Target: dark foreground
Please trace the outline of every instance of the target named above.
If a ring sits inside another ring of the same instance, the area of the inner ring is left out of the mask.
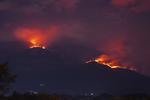
[[[42,93],[36,93],[38,94],[32,93],[28,93],[22,94],[14,93],[13,95],[9,96],[2,96],[1,95],[0,100],[150,100],[150,96],[145,94],[138,94],[128,95],[118,96],[114,96],[106,94],[98,95],[97,96],[91,95],[74,96],[68,95],[59,95],[55,94],[51,95]]]

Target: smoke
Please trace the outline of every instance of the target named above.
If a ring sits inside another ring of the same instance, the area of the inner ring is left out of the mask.
[[[47,10],[48,12],[52,11],[63,12],[61,11],[70,12],[76,9],[77,5],[79,1],[80,0],[41,0],[43,1],[39,0],[31,0],[33,1],[29,0],[4,0],[0,1],[0,11],[10,11],[14,13],[21,13],[25,15],[32,15],[36,14],[43,13],[43,11]]]
[[[149,22],[150,15],[149,17],[150,4],[149,0],[31,0],[4,0],[0,2],[0,15],[1,13],[0,20],[1,21],[0,28],[1,40],[8,40],[12,39],[27,42],[29,41],[31,37],[38,37],[42,44],[47,45],[51,45],[56,42],[62,40],[67,39],[78,42],[78,43],[83,44],[91,48],[96,49],[103,53],[107,54],[113,57],[113,59],[117,59],[121,63],[132,66],[136,67],[136,69],[142,73],[146,74],[150,73],[150,66],[149,62],[150,52],[149,54],[150,49],[149,42],[150,44],[149,35],[149,26],[150,20]],[[61,43],[64,44],[63,40]]]
[[[58,39],[58,32],[60,32],[60,30],[58,26],[52,26],[46,29],[36,28],[20,28],[16,30],[15,34],[18,39],[22,41],[30,43],[30,41],[34,40],[35,41],[39,42],[39,44],[41,44],[45,46],[46,46],[52,43],[56,38],[56,35]]]
[[[81,38],[82,36],[77,32],[81,31],[80,23],[76,22],[64,22],[66,23],[54,24],[53,22],[53,25],[45,25],[47,26],[40,24],[42,25],[25,25],[24,27],[24,25],[17,27],[14,31],[15,38],[20,41],[27,43],[27,44],[31,42],[31,40],[35,40],[39,42],[39,44],[41,44],[47,47],[47,46],[51,46],[54,43],[62,39],[63,40],[65,38],[70,38],[76,40]]]
[[[55,0],[54,3],[55,6],[53,6],[57,9],[56,10],[60,12],[60,11],[65,10],[70,12],[71,11],[75,10],[77,8],[77,4],[78,4],[80,0],[57,0],[59,1]]]
[[[145,12],[146,11],[150,11],[150,1],[148,0],[112,0],[112,4],[113,6],[126,8],[133,12],[138,13]]]

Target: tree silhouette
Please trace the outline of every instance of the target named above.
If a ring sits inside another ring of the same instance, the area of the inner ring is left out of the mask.
[[[2,95],[8,91],[10,87],[10,84],[14,82],[16,78],[16,75],[13,75],[10,71],[8,65],[8,63],[3,63],[5,64],[0,64],[0,95]]]

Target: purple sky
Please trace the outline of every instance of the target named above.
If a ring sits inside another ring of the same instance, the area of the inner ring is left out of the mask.
[[[149,35],[150,29],[149,27],[150,23],[150,0],[1,0],[0,3],[0,34],[1,34],[0,38],[1,44],[12,44],[7,42],[17,41],[21,43],[24,42],[15,34],[22,34],[17,32],[17,30],[27,29],[31,30],[35,29],[40,31],[42,35],[46,36],[45,43],[50,47],[57,42],[65,39],[69,39],[76,42],[98,51],[112,55],[112,56],[117,55],[117,59],[119,59],[124,63],[128,63],[135,67],[141,73],[148,75],[150,75],[150,66],[149,62],[150,56],[150,38],[149,40],[150,34]],[[50,31],[54,26],[57,31]]]

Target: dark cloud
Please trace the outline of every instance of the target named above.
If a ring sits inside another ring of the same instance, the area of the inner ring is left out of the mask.
[[[2,0],[0,3],[0,22],[1,20],[0,27],[1,40],[16,40],[16,36],[14,34],[16,30],[25,28],[30,29],[42,30],[42,34],[44,34],[44,31],[49,29],[49,27],[56,26],[58,27],[59,32],[56,32],[54,36],[56,36],[53,43],[65,39],[69,39],[73,41],[79,42],[94,49],[98,49],[100,53],[101,52],[108,53],[113,55],[117,55],[117,58],[121,59],[121,62],[131,63],[141,72],[145,74],[149,73],[149,67],[150,65],[148,61],[144,59],[149,59],[149,44],[150,42],[148,38],[150,30],[148,26],[150,22],[149,17],[150,15],[148,11],[150,10],[149,7],[150,3],[149,0],[31,0]],[[130,12],[141,12],[137,14]],[[49,41],[49,39],[46,40]]]
[[[134,12],[139,13],[147,11],[150,11],[150,1],[148,0],[112,0],[112,4],[117,7],[124,7]]]
[[[10,11],[20,13],[26,14],[29,15],[27,14],[31,15],[29,14],[42,13],[44,11],[49,11],[54,10],[59,12],[64,11],[72,11],[76,8],[79,1],[80,0],[72,0],[74,1],[66,0],[41,0],[43,1],[39,0],[31,0],[33,1],[29,0],[3,0],[5,1],[1,1],[0,4],[1,5],[0,8],[1,11]]]

